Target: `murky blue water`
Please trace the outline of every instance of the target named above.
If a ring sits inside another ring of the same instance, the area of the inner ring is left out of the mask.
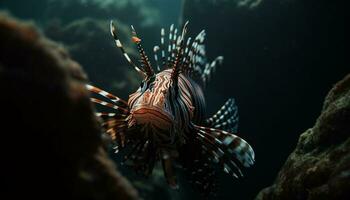
[[[219,176],[218,199],[253,199],[261,189],[271,184],[287,157],[294,148],[300,134],[313,125],[322,107],[323,99],[334,83],[342,78],[350,70],[345,65],[344,41],[345,35],[345,19],[340,2],[326,3],[314,0],[306,2],[299,0],[284,1],[248,0],[202,0],[107,0],[1,0],[0,8],[21,19],[34,21],[46,36],[64,45],[70,52],[73,58],[81,63],[93,83],[126,99],[139,85],[139,78],[115,47],[108,29],[110,19],[116,20],[121,30],[121,38],[125,43],[126,49],[132,54],[136,52],[129,39],[131,33],[129,25],[134,25],[142,39],[143,45],[150,55],[154,45],[160,43],[160,29],[164,27],[168,28],[170,24],[180,25],[186,20],[190,20],[189,33],[194,35],[204,28],[207,32],[207,55],[211,59],[220,54],[225,57],[224,64],[218,68],[205,90],[209,114],[215,113],[229,97],[235,97],[239,108],[240,117],[239,134],[252,144],[256,153],[256,164],[253,168],[245,170],[246,177],[239,181],[220,172]],[[157,171],[151,179],[142,179],[121,165],[121,169],[140,190],[145,199],[192,199],[201,197],[183,180],[180,191],[171,191],[162,177],[161,171]]]

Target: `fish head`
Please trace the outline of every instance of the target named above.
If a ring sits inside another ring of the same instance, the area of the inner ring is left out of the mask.
[[[134,125],[138,125],[150,127],[153,129],[162,130],[169,130],[173,127],[174,121],[174,116],[171,109],[169,92],[170,84],[170,78],[167,76],[163,76],[158,74],[154,76],[147,80],[144,80],[136,92],[130,95],[128,103],[130,108],[129,127]]]

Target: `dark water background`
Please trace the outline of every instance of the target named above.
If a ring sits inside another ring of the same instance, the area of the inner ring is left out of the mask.
[[[215,75],[205,91],[209,114],[214,112],[230,97],[235,97],[239,106],[240,118],[240,135],[252,145],[256,153],[256,166],[245,171],[245,178],[237,181],[220,172],[220,182],[219,199],[253,199],[260,190],[272,184],[279,170],[296,144],[300,134],[313,125],[322,108],[322,104],[325,96],[333,84],[350,72],[350,68],[345,61],[345,28],[344,1],[327,1],[277,0],[273,1],[263,0],[255,7],[249,7],[250,1],[206,0],[201,1],[189,0],[185,2],[174,0],[136,0],[132,1],[56,0],[0,0],[0,8],[21,19],[33,20],[48,37],[63,44],[70,50],[72,57],[81,63],[93,83],[126,99],[129,93],[136,89],[139,83],[135,74],[121,56],[118,49],[114,48],[112,39],[108,32],[108,23],[110,19],[118,19],[123,26],[133,24],[142,36],[145,48],[150,54],[153,47],[159,40],[160,27],[167,27],[172,23],[177,24],[185,19],[190,20],[189,30],[192,35],[204,28],[207,32],[207,53],[209,58],[213,58],[217,55],[225,55],[224,65],[217,69]],[[138,179],[131,172],[122,168],[143,192],[145,199],[189,199],[199,197],[186,184],[180,192],[168,191],[164,179]],[[121,37],[126,44],[129,32],[124,32]],[[233,2],[244,2],[249,5],[239,6]],[[106,6],[102,2],[112,2]]]

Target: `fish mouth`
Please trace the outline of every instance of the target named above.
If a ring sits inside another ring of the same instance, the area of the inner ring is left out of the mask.
[[[161,110],[159,110],[159,108],[148,107],[144,106],[143,107],[139,107],[135,109],[131,110],[132,120],[130,125],[129,123],[129,126],[135,124],[142,125],[149,124],[153,126],[157,127],[161,129],[169,129],[172,125],[174,120],[172,115],[171,114]]]

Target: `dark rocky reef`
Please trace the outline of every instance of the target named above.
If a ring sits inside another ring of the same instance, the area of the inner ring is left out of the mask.
[[[94,115],[94,111],[89,99],[89,94],[85,88],[87,77],[79,64],[72,60],[64,49],[38,33],[33,25],[22,23],[1,13],[0,18],[0,78],[1,96],[0,101],[2,118],[1,123],[1,138],[0,142],[1,170],[0,174],[2,199],[16,199],[23,195],[27,198],[42,199],[138,199],[138,194],[124,177],[117,171],[115,166],[107,155],[99,124]]]
[[[272,200],[276,199],[291,200],[308,200],[331,199],[344,200],[350,198],[350,74],[341,81],[337,83],[329,93],[325,100],[322,112],[316,122],[315,126],[301,134],[296,148],[286,161],[273,185],[261,191],[255,200]]]

